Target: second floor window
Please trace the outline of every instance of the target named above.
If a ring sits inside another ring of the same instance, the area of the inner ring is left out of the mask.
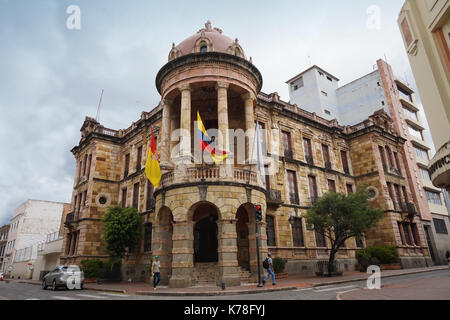
[[[438,205],[442,205],[441,196],[440,198],[440,193],[427,190],[425,190],[425,191],[427,198],[428,202],[434,204]]]
[[[142,170],[141,169],[142,157],[142,153],[143,149],[142,146],[140,146],[137,151],[137,156],[136,167],[136,171]]]
[[[127,154],[125,157],[125,162],[124,177],[125,179],[128,175],[129,171],[130,158],[130,154]]]
[[[347,152],[345,151],[341,151],[341,158],[343,169],[346,174],[348,174],[350,173],[348,160],[347,156]]]
[[[154,186],[149,182],[151,181],[147,181],[147,202],[146,207],[147,211],[153,210],[155,205],[154,192]]]
[[[311,141],[310,139],[304,138],[303,141],[305,157],[306,162],[311,165],[315,164],[314,163],[313,159],[313,155]]]
[[[300,218],[294,218],[294,222],[292,226],[292,230],[293,240],[294,247],[304,247],[304,241],[302,225],[302,219]]]
[[[315,176],[308,176],[309,187],[310,197],[310,204],[313,205],[314,205],[318,198],[318,194],[316,180]]]
[[[275,232],[274,219],[272,216],[268,215],[266,217],[267,227],[266,228],[267,238],[267,246],[273,247],[276,246],[275,236]]]
[[[139,183],[137,183],[134,185],[133,192],[133,204],[132,204],[135,209],[139,210]]]
[[[284,156],[287,158],[292,159],[293,157],[291,145],[291,134],[288,132],[282,131],[283,140]]]
[[[379,147],[379,151],[383,167],[386,171],[387,168],[387,164],[386,162],[384,148],[380,146]]]
[[[329,152],[329,147],[327,145],[323,145],[322,143],[322,150],[324,162],[324,166],[329,169],[331,169],[331,164]]]
[[[144,229],[145,227],[144,236],[144,252],[150,252],[152,249],[152,224],[150,223],[146,223]]]
[[[287,172],[288,178],[288,183],[289,193],[290,203],[293,204],[299,205],[298,187],[297,186],[296,172],[288,170]]]
[[[334,180],[329,179],[328,182],[328,188],[330,192],[335,192],[335,193],[337,192],[336,188],[336,184]]]
[[[127,188],[123,188],[125,189],[122,189],[122,198],[121,205],[122,203],[122,208],[126,208],[127,196]]]

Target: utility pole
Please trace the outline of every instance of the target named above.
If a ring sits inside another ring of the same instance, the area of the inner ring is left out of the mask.
[[[263,287],[261,276],[260,251],[259,248],[259,226],[258,228],[259,223],[262,219],[262,207],[259,205],[255,205],[255,228],[257,257],[257,262],[258,282],[258,287]]]

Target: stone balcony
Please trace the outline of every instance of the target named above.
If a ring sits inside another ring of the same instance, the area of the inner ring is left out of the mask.
[[[172,170],[162,175],[161,182],[161,187],[166,188],[172,185],[188,183],[217,182],[230,182],[243,184],[253,186],[262,187],[262,185],[259,181],[257,173],[253,171],[240,168],[231,168],[232,175],[231,176],[224,173],[225,170],[221,170],[221,166],[200,166],[198,167],[190,167],[183,170]]]

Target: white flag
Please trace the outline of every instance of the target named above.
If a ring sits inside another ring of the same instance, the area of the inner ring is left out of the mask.
[[[257,154],[256,153],[257,161],[257,167],[259,171],[261,179],[262,182],[265,188],[267,187],[266,184],[265,175],[266,175],[264,163],[263,159],[262,148],[261,134],[259,129],[259,125],[256,121],[255,140],[254,138],[255,144],[252,150],[256,150]]]

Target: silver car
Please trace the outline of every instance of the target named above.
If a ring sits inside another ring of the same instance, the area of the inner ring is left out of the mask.
[[[42,289],[46,290],[49,286],[52,290],[56,290],[59,287],[63,287],[71,290],[75,289],[79,290],[83,289],[84,276],[84,272],[80,270],[79,266],[61,266],[56,267],[51,271],[43,277],[42,285]]]

